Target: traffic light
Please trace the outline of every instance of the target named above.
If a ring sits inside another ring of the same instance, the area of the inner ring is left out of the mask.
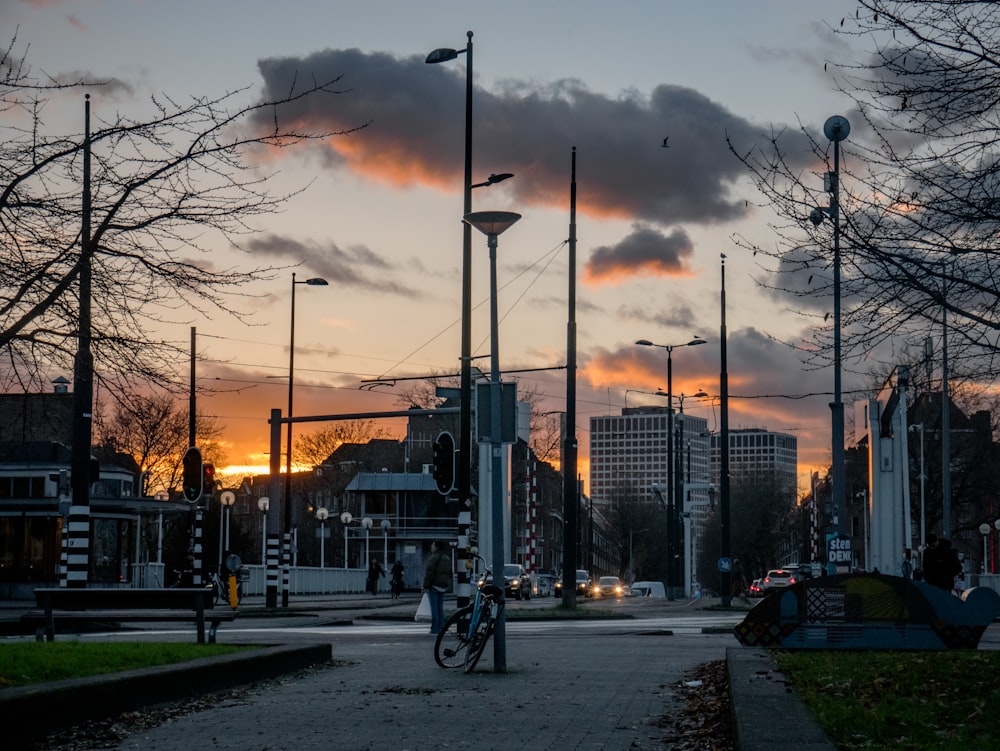
[[[448,431],[440,433],[433,445],[433,476],[437,485],[438,492],[443,495],[448,495],[454,487],[456,463],[455,454],[456,447],[454,438]]]
[[[213,495],[216,489],[215,472],[214,465],[210,463],[203,463],[203,480],[202,491],[204,494]]]
[[[183,495],[188,502],[195,503],[199,500],[202,494],[204,479],[201,452],[197,447],[190,447],[186,452],[183,459]]]

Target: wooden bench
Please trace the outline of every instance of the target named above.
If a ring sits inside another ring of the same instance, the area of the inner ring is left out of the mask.
[[[56,621],[102,621],[125,622],[195,621],[197,628],[197,643],[206,643],[206,629],[209,643],[215,643],[218,625],[222,622],[232,622],[238,611],[227,608],[214,609],[211,588],[35,588],[37,609],[24,614],[22,620],[38,623],[36,634],[38,640],[54,641]]]

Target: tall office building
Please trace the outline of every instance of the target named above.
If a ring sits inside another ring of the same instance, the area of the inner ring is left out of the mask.
[[[729,429],[729,455],[730,483],[734,486],[746,481],[772,479],[783,495],[787,493],[787,501],[790,509],[797,502],[797,438],[791,435],[754,428],[750,429]],[[721,436],[715,433],[711,437],[711,476],[714,483],[718,484],[721,450]]]
[[[665,496],[668,483],[667,453],[668,441],[668,411],[666,407],[636,407],[623,409],[621,415],[599,416],[590,418],[590,494],[595,505],[606,506],[623,497],[628,496],[657,503],[661,502],[653,488]],[[675,437],[674,446],[682,472],[682,483],[687,486],[691,501],[708,499],[709,465],[709,436],[706,419],[687,414],[674,412]]]

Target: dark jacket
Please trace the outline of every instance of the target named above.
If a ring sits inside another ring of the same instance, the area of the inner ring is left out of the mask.
[[[451,558],[443,551],[439,550],[432,553],[425,564],[425,571],[422,586],[423,589],[428,589],[432,587],[436,587],[440,589],[447,589],[451,582],[452,575]]]

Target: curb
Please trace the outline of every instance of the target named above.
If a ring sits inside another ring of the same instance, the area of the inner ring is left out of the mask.
[[[836,751],[836,747],[825,734],[797,694],[788,685],[769,654],[764,650],[741,647],[730,647],[725,650],[736,748],[740,751],[779,751],[784,748],[799,751]],[[763,721],[761,718],[781,718],[781,722]]]
[[[24,743],[90,720],[100,719],[147,706],[182,699],[270,678],[332,660],[332,644],[267,646],[237,654],[203,658],[188,662],[0,690],[0,724],[4,729],[6,748],[17,748]]]

